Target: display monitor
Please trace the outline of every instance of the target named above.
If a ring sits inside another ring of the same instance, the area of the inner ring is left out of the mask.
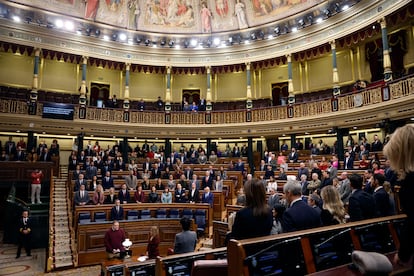
[[[42,118],[58,119],[69,120],[73,120],[74,116],[74,106],[73,104],[53,103],[43,103],[43,109]]]

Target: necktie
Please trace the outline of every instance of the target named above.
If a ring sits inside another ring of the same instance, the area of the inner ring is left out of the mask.
[[[85,197],[84,196],[84,192],[82,190],[81,192],[81,198]]]
[[[117,206],[116,209],[117,213],[119,213],[119,206]]]

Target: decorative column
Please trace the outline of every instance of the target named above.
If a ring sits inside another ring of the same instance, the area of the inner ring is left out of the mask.
[[[37,108],[38,92],[38,76],[39,72],[40,56],[40,48],[36,48],[34,52],[35,53],[34,62],[34,72],[33,76],[32,89],[30,93],[30,101],[28,110],[28,114],[31,115],[36,115]]]
[[[288,54],[287,56],[286,54],[288,66],[288,94],[289,92],[288,99],[288,103],[289,105],[293,105],[295,102],[295,96],[293,92],[294,91],[292,78],[293,74],[292,67],[291,54]]]
[[[336,97],[340,95],[339,77],[338,73],[337,64],[336,45],[335,41],[334,40],[329,42],[331,47],[332,55],[333,74],[333,96]]]
[[[255,168],[254,164],[253,151],[253,141],[252,137],[248,137],[248,150],[247,152],[250,171],[251,174],[254,175]]]
[[[249,62],[247,63],[246,64],[246,74],[247,82],[246,80],[247,86],[247,93],[246,95],[247,99],[246,104],[246,108],[249,109],[253,108],[252,98],[251,87],[251,63]]]
[[[389,52],[388,37],[386,25],[386,20],[387,19],[383,18],[380,21],[381,28],[382,34],[383,54],[383,58],[384,76],[384,81],[387,82],[392,80],[391,60],[390,57]]]
[[[129,97],[129,90],[130,72],[130,68],[131,64],[130,63],[126,63],[125,82],[124,94],[123,109],[124,109],[123,116],[123,121],[125,122],[129,122],[129,110],[130,106]]]
[[[344,159],[344,146],[343,137],[345,137],[350,134],[348,129],[339,129],[338,127],[336,134],[337,145],[336,143],[337,150],[335,153],[340,161],[343,161]]]
[[[209,66],[206,67],[207,71],[207,84],[206,101],[206,111],[210,112],[211,110],[212,112],[212,103],[211,86],[211,67]]]
[[[125,82],[124,94],[124,98],[123,107],[126,111],[129,110],[130,106],[129,97],[129,90],[130,72],[130,68],[131,64],[130,63],[126,63]]]
[[[171,111],[171,66],[167,66],[166,68],[167,70],[166,81],[167,79],[167,84],[165,98],[165,111],[167,112]]]
[[[79,105],[80,103],[81,107],[85,107],[86,105],[87,100],[86,97],[86,77],[87,63],[88,57],[84,56],[82,58],[82,78],[80,92]]]

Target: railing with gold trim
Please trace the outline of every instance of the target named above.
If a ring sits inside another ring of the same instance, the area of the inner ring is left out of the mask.
[[[248,110],[214,111],[210,113],[200,112],[196,113],[192,112],[171,112],[168,124],[184,125],[219,124],[233,124],[249,122],[262,122],[276,120],[283,120],[288,118],[288,106],[273,107]],[[343,95],[338,97],[338,111],[351,110],[363,106],[368,106],[409,96],[414,94],[414,77],[410,76],[409,78],[398,80],[390,84],[371,88],[353,94]],[[295,104],[290,108],[293,108],[293,118],[300,118],[332,114],[332,99],[326,99],[318,101]],[[111,109],[99,108],[88,106],[86,109],[86,120],[119,123],[124,122],[124,110],[120,109]],[[129,123],[136,124],[150,124],[159,125],[166,124],[165,112],[142,112],[134,110],[129,110]],[[0,113],[23,114],[27,114],[28,110],[27,102],[21,100],[7,99],[0,99]],[[42,116],[42,102],[37,105],[37,116]],[[79,106],[75,106],[74,118],[79,118]],[[207,123],[206,114],[209,114],[210,118]],[[246,120],[249,113],[251,120]]]

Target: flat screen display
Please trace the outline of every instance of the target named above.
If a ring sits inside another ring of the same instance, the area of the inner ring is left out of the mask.
[[[54,103],[44,103],[43,106],[43,113],[42,117],[45,118],[56,119],[69,120],[73,120],[74,114],[74,105],[70,104]]]

